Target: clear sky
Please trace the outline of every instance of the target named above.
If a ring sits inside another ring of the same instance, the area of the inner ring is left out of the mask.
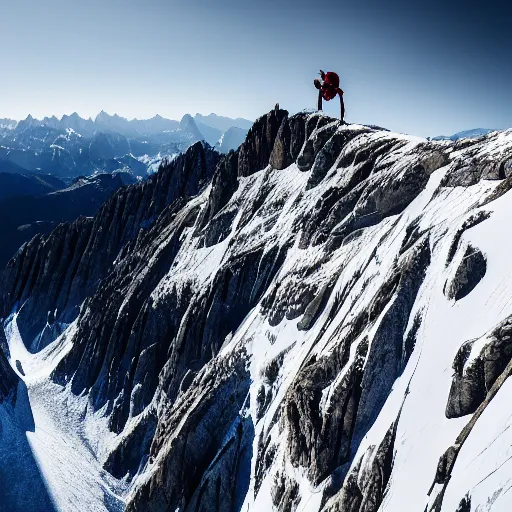
[[[316,91],[311,83],[320,68],[339,72],[344,90],[348,121],[377,124],[395,130],[421,135],[450,134],[460,130],[478,127],[501,128],[512,127],[512,38],[511,34],[512,12],[511,2],[481,1],[340,0],[86,0],[0,0],[0,46],[2,50],[0,73],[0,116],[21,119],[30,113],[36,117],[76,112],[85,117],[94,116],[101,110],[131,118],[145,118],[157,114],[176,119],[187,113],[209,113],[253,119],[270,110],[276,102],[292,112],[316,106]],[[325,107],[329,113],[338,114],[336,99]]]

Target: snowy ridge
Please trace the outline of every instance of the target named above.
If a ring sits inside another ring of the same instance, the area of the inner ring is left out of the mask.
[[[346,126],[319,114],[288,115],[276,110],[256,122],[239,150],[220,159],[211,178],[197,181],[181,175],[182,192],[120,252],[64,333],[40,352],[31,355],[24,347],[16,314],[4,322],[11,364],[27,387],[36,430],[26,435],[57,510],[126,510],[130,511],[189,510],[271,510],[376,512],[509,510],[512,506],[508,398],[511,364],[512,273],[509,269],[512,168],[512,131],[492,133],[475,141],[433,142],[356,125]],[[4,309],[17,306],[7,301],[44,292],[44,287],[23,290],[25,280],[4,277]],[[86,479],[73,496],[69,480],[61,479],[67,456]],[[24,254],[12,261],[13,275],[23,276]],[[125,203],[144,185],[126,188]],[[62,460],[47,457],[48,449],[62,450]],[[179,172],[195,172],[193,160]],[[60,312],[69,322],[72,309]],[[68,456],[63,444],[74,446]]]

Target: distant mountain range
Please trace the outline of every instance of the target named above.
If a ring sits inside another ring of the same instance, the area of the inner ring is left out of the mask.
[[[441,135],[432,138],[432,140],[448,140],[455,141],[463,138],[467,138],[472,139],[484,136],[496,130],[493,129],[481,128],[477,128],[468,130],[458,132],[450,136]]]
[[[81,216],[91,216],[95,214],[103,202],[122,186],[135,182],[129,173],[115,172],[86,177],[78,177],[68,186],[60,179],[50,176],[27,174],[0,173],[0,241],[0,267],[4,266],[22,244],[29,241],[36,235],[49,233],[61,222],[72,221]]]
[[[156,170],[163,159],[169,159],[181,153],[193,143],[202,140],[224,153],[237,148],[244,138],[252,122],[242,118],[233,119],[212,114],[205,116],[197,114],[193,117],[188,113],[179,121],[164,118],[158,115],[146,120],[129,120],[116,114],[110,115],[103,111],[93,119],[84,119],[76,113],[65,115],[60,119],[54,116],[39,120],[30,115],[23,120],[0,119],[0,171],[19,173],[38,173],[55,175],[68,181],[80,175],[126,170],[139,179]],[[225,137],[225,133],[233,129],[238,135]]]

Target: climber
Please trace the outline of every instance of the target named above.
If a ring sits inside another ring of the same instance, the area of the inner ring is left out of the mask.
[[[339,76],[334,72],[330,72],[324,73],[324,71],[320,70],[320,75],[321,79],[315,77],[314,84],[319,91],[318,96],[318,110],[322,110],[322,98],[329,101],[339,94],[341,108],[340,117],[342,123],[344,123],[345,107],[344,108],[343,91],[339,88],[340,83]]]

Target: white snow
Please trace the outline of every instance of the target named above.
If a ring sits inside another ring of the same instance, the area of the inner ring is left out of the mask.
[[[11,424],[11,428],[18,438],[26,436],[27,447],[31,450],[25,456],[27,465],[32,458],[36,464],[50,500],[56,511],[85,512],[123,511],[124,505],[122,497],[125,485],[108,474],[102,467],[87,436],[86,427],[102,421],[99,412],[94,415],[88,410],[88,397],[75,397],[68,389],[53,383],[49,377],[54,368],[71,347],[70,339],[76,327],[73,323],[63,335],[45,349],[34,355],[27,351],[17,326],[17,315],[13,314],[6,323],[5,330],[9,345],[11,366],[22,380],[19,390],[24,390],[24,399],[18,399],[16,405],[17,424]],[[37,506],[37,501],[42,499],[40,487],[34,486],[34,495],[30,498],[31,488],[25,486],[26,500],[31,501],[29,510],[46,510]],[[33,426],[26,429],[20,428],[31,422]],[[21,365],[23,372],[17,370],[17,360]],[[20,413],[25,418],[19,421]],[[4,409],[0,407],[0,411],[4,414]]]

